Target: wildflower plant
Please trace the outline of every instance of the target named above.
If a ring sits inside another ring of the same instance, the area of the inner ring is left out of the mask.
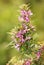
[[[38,61],[40,59],[40,56],[41,56],[41,49],[40,48],[41,48],[41,45],[40,44],[38,44],[38,38],[37,37],[38,36],[36,32],[35,26],[32,25],[32,23],[31,23],[31,17],[33,14],[28,6],[28,5],[24,4],[24,5],[20,6],[20,16],[18,17],[19,23],[21,23],[21,26],[19,26],[18,28],[16,27],[14,29],[11,30],[11,32],[9,33],[11,37],[12,40],[12,43],[11,44],[13,44],[13,45],[15,49],[18,50],[21,54],[22,55],[22,58],[20,58],[20,55],[18,59],[16,59],[16,57],[12,58],[8,63],[8,65],[11,63],[12,63],[12,65],[37,65],[35,64],[35,61]],[[20,58],[20,59],[19,58]]]

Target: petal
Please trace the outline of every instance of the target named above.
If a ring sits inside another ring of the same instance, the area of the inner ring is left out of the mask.
[[[19,15],[18,20],[20,21],[24,21],[23,17],[20,17]]]
[[[28,12],[29,15],[33,15],[33,14],[30,9]]]
[[[29,18],[27,17],[25,17],[26,22],[29,22]]]

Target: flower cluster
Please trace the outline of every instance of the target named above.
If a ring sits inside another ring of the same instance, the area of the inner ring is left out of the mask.
[[[27,11],[23,10],[21,10],[19,18],[19,21],[23,21],[30,22],[29,16],[33,15],[32,14],[31,10]]]
[[[22,28],[18,30],[18,31],[15,36],[17,43],[15,45],[15,49],[16,47],[19,51],[20,47],[20,46],[24,45],[26,42],[31,40],[32,39],[31,35],[31,31],[32,33],[35,29],[34,30],[34,26],[29,25],[27,26],[24,22],[22,25]]]
[[[35,61],[39,59],[41,55],[41,51],[43,48],[43,46],[41,50],[40,47],[42,46],[37,43],[37,40],[35,36],[36,34],[37,36],[35,26],[33,26],[30,22],[30,16],[33,15],[33,14],[30,9],[29,9],[27,5],[22,5],[24,6],[20,7],[20,12],[19,21],[21,21],[21,27],[18,27],[16,31],[16,28],[12,30],[10,34],[13,42],[15,43],[14,46],[15,48],[21,52],[21,54],[25,55],[23,56],[29,59],[24,60],[23,64],[21,65],[33,65],[34,64],[33,61]],[[31,61],[30,59],[31,57]],[[16,63],[16,65],[17,65],[17,64]]]
[[[19,21],[28,22],[30,22],[30,16],[34,14],[30,11],[32,10],[28,10],[27,5],[23,5],[23,9],[22,7],[20,11]]]

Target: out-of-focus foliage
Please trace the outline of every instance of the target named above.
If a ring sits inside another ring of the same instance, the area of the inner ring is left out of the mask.
[[[17,11],[20,5],[23,3],[30,3],[30,6],[32,10],[34,15],[33,15],[33,17],[32,17],[32,23],[34,23],[36,26],[37,27],[37,31],[39,35],[40,43],[41,41],[44,41],[44,0],[0,0],[0,65],[5,65],[6,63],[10,58],[16,54],[16,52],[15,49],[12,49],[9,47],[6,48],[6,46],[9,42],[10,40],[7,33],[9,30],[12,29],[13,27],[18,25],[17,17],[18,17],[18,14]],[[17,53],[18,53],[18,52]]]
[[[13,48],[11,51],[11,48],[7,47],[7,45],[9,42],[9,38],[7,32],[19,23],[17,22],[18,12],[17,14],[18,10],[17,12],[18,8],[22,3],[22,1],[20,0],[0,0],[0,65],[5,65],[7,61],[12,57],[10,56],[14,56],[16,52],[15,51]],[[13,53],[14,51],[14,55]]]

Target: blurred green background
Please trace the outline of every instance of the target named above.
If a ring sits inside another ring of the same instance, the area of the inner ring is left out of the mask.
[[[8,43],[9,45],[10,40],[8,35],[7,32],[11,30],[13,28],[18,25],[19,21],[18,23],[18,17],[19,13],[18,15],[19,6],[25,3],[30,4],[30,7],[33,13],[33,15],[32,19],[31,19],[33,24],[36,26],[37,32],[39,36],[39,41],[41,41],[39,42],[44,41],[44,0],[0,0],[0,65],[7,65],[5,64],[9,61],[7,60],[11,60],[9,59],[14,56],[16,54],[17,54],[15,49],[11,49],[10,47],[6,47],[7,45]]]

